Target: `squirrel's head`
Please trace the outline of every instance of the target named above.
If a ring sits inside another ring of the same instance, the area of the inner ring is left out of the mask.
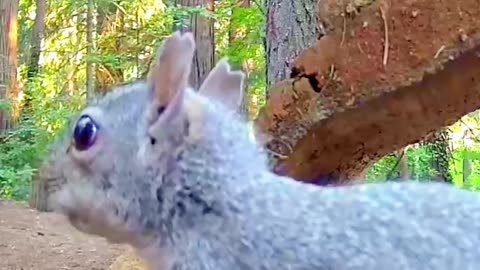
[[[229,120],[236,121],[236,114],[242,99],[244,75],[242,71],[231,71],[226,60],[221,60],[208,75],[198,91],[189,88],[188,82],[195,46],[192,34],[176,32],[166,40],[146,81],[134,83],[119,87],[82,111],[68,132],[55,144],[54,149],[40,170],[40,181],[45,181],[50,204],[54,209],[65,214],[73,225],[80,230],[105,237],[111,241],[137,243],[150,239],[145,233],[159,230],[160,224],[173,213],[162,213],[162,191],[166,184],[164,179],[176,179],[171,174],[178,173],[178,161],[185,148],[195,149],[212,142],[211,136],[216,136],[215,128],[220,128]],[[238,120],[239,132],[247,131],[247,124]],[[215,114],[225,114],[215,120],[208,119]],[[155,214],[160,221],[154,219]]]

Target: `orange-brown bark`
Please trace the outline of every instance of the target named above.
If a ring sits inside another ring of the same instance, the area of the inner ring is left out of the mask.
[[[18,28],[17,13],[18,3],[15,1],[3,0],[0,4],[0,100],[8,100],[12,101],[13,107],[11,111],[7,111],[0,108],[0,134],[11,126],[18,116],[19,104],[17,101],[20,95],[20,89],[17,85],[16,75],[17,61],[18,33]]]
[[[420,140],[433,131],[453,122],[465,114],[480,107],[478,75],[480,66],[479,58],[475,56],[478,50],[473,50],[462,56],[458,56],[458,51],[467,51],[476,45],[476,35],[480,33],[480,6],[478,0],[447,1],[411,0],[388,1],[384,0],[329,1],[319,1],[318,13],[328,33],[313,47],[303,51],[295,61],[292,78],[279,83],[269,92],[270,100],[257,119],[257,124],[275,139],[267,147],[288,158],[278,160],[278,166],[284,173],[303,181],[342,181],[356,177],[373,161],[386,154]]]

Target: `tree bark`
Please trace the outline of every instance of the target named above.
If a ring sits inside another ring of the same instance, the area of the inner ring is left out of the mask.
[[[15,0],[2,0],[0,3],[0,101],[15,100],[17,92],[16,81],[17,53],[18,24],[17,19],[17,14],[18,2]],[[14,105],[13,111],[9,111],[0,108],[0,135],[6,131],[12,125],[12,115],[16,114],[16,109]]]
[[[30,54],[27,71],[27,79],[30,80],[35,77],[38,72],[39,68],[39,62],[41,51],[41,44],[44,36],[45,26],[45,21],[47,10],[47,5],[46,0],[36,0],[36,12],[33,30],[32,33],[31,45]]]
[[[197,14],[190,15],[188,26],[184,27],[179,27],[179,30],[192,32],[195,38],[196,46],[196,50],[193,61],[192,70],[190,77],[190,82],[192,86],[198,89],[201,84],[213,67],[215,63],[215,47],[214,24],[213,19]],[[185,7],[201,7],[206,8],[207,11],[214,12],[214,0],[176,0],[175,3]]]
[[[294,1],[288,0],[267,0],[266,50],[267,76],[267,84],[269,87],[276,83],[289,77],[291,73],[293,61],[299,54],[302,50],[313,46],[320,36],[324,34],[323,27],[317,22],[316,15],[316,8],[317,0]]]
[[[241,42],[242,37],[242,33],[236,29],[238,13],[238,9],[246,9],[251,7],[251,0],[236,0],[236,6],[232,9],[232,13],[231,18],[229,24],[229,43],[232,47],[236,42]],[[244,87],[243,92],[242,100],[242,104],[239,110],[241,115],[248,119],[250,115],[249,109],[250,101],[250,96],[248,83],[248,79],[251,71],[249,66],[248,59],[243,59],[242,65],[242,69],[246,76],[246,78],[243,87]]]
[[[37,74],[39,70],[39,61],[41,53],[41,45],[44,37],[45,25],[45,21],[47,10],[47,5],[46,0],[36,0],[36,13],[34,22],[34,26],[32,31],[30,51],[29,53],[27,65],[27,83],[31,82]],[[31,91],[26,91],[23,106],[23,112],[27,111],[30,107],[32,96]]]
[[[408,145],[419,141],[436,130],[453,123],[462,116],[480,107],[479,83],[477,79],[480,74],[480,58],[473,56],[480,51],[480,11],[477,0],[447,1],[370,0],[345,2],[334,0],[318,0],[317,17],[319,24],[324,25],[327,33],[312,47],[302,51],[292,64],[290,77],[275,84],[269,89],[269,99],[256,121],[260,131],[268,134],[272,139],[266,146],[280,157],[276,160],[275,171],[303,181],[325,184],[351,181],[370,164],[385,155]],[[438,24],[429,23],[446,16],[450,19]],[[280,36],[268,34],[276,39]]]
[[[400,152],[400,158],[399,162],[400,176],[401,180],[405,181],[409,180],[410,176],[408,164],[407,147],[404,147]]]
[[[472,161],[470,155],[466,154],[463,156],[462,165],[462,186],[464,187],[468,187],[470,186],[470,182],[469,179],[472,173]],[[465,143],[465,138],[467,135],[468,131],[464,131],[466,132],[463,135],[464,145]]]

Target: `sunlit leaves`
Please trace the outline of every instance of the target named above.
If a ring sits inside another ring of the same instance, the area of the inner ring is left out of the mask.
[[[261,100],[265,89],[265,58],[263,49],[264,19],[258,7],[243,9],[236,8],[236,1],[228,0],[216,2],[215,13],[200,8],[176,6],[169,2],[154,0],[131,1],[123,0],[95,0],[95,29],[93,53],[86,55],[86,21],[87,1],[61,0],[48,0],[45,35],[41,48],[39,73],[28,85],[23,81],[26,104],[22,121],[4,137],[0,139],[0,196],[24,198],[34,171],[54,137],[67,127],[68,120],[85,105],[86,63],[93,63],[96,69],[95,78],[98,91],[103,91],[118,83],[138,78],[147,72],[156,49],[173,30],[180,26],[188,26],[191,14],[198,14],[214,19],[216,23],[217,60],[227,55],[236,68],[240,68],[247,62],[249,75],[248,84],[256,100]],[[35,17],[35,0],[20,0],[19,18],[20,28],[20,79],[24,80]],[[229,32],[234,27],[239,36],[232,41]],[[9,108],[9,104],[2,102],[0,108],[5,109]]]
[[[216,8],[216,13],[218,16],[216,22],[216,42],[218,58],[226,56],[235,68],[241,68],[248,73],[248,88],[251,99],[250,110],[254,112],[250,115],[254,117],[258,111],[258,107],[262,106],[265,102],[266,82],[265,76],[266,72],[266,60],[264,47],[265,29],[265,22],[266,18],[258,5],[253,5],[249,8],[239,7],[236,0],[228,0],[218,2]]]
[[[478,111],[465,116],[459,121],[448,128],[450,135],[450,147],[451,155],[448,159],[449,163],[449,172],[455,185],[465,188],[475,190],[480,190],[480,140],[477,138],[480,133],[480,117]],[[415,145],[407,152],[409,170],[411,174],[411,179],[419,181],[428,180],[435,176],[436,171],[432,169],[431,158],[432,155],[431,150],[428,146],[421,146]],[[398,155],[390,155],[383,158],[370,168],[367,175],[369,181],[385,181],[389,177],[394,178],[399,175],[398,160]]]

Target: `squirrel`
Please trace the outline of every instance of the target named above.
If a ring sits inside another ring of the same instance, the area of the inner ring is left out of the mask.
[[[269,169],[267,155],[260,143],[251,139],[247,121],[238,111],[241,102],[245,75],[240,71],[232,71],[226,58],[221,59],[208,75],[197,91],[187,84],[196,44],[191,33],[174,32],[159,50],[153,67],[145,80],[121,86],[90,104],[80,113],[75,122],[53,145],[51,152],[42,167],[40,175],[51,193],[49,203],[80,231],[104,238],[113,243],[125,243],[134,247],[153,270],[259,270],[263,269],[288,270],[386,270],[480,270],[480,197],[477,193],[441,183],[401,182],[371,183],[340,187],[320,187],[275,174]]]

